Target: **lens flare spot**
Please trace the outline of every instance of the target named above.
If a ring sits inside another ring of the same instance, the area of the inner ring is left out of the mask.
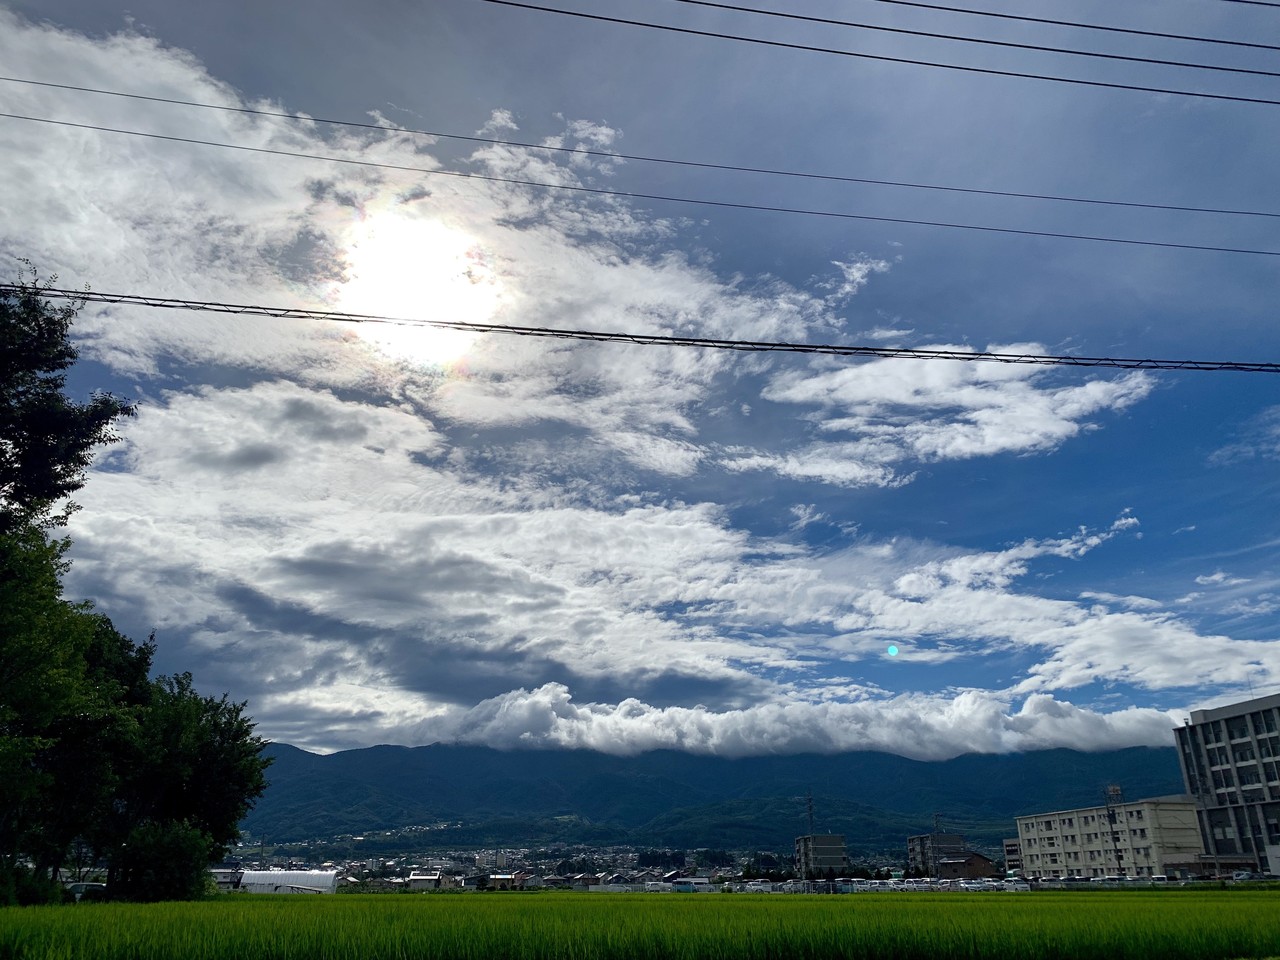
[[[887,652],[890,657],[896,657],[899,652],[899,648],[895,645],[891,645],[887,648]]]

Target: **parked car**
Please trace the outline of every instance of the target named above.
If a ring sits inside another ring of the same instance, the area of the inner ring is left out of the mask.
[[[98,882],[77,882],[67,885],[66,891],[74,898],[74,902],[102,900],[106,899],[107,884]]]

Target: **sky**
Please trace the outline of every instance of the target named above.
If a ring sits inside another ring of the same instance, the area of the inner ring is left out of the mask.
[[[1108,357],[1280,362],[1277,257],[909,224],[913,221],[1278,252],[1280,106],[991,75],[655,30],[473,0],[197,4],[184,0],[0,0],[0,113],[0,141],[0,254],[11,283],[26,258],[60,286],[109,293],[374,314],[417,322],[351,324],[88,303],[79,313],[73,395],[106,388],[141,403],[78,494],[67,585],[139,641],[155,630],[159,672],[191,671],[200,690],[246,702],[262,736],[322,753],[384,743],[744,755],[879,750],[930,761],[976,752],[1167,746],[1188,710],[1280,691],[1280,376],[1264,373],[1141,370],[743,352],[468,333],[423,325],[429,320],[707,338]],[[670,1],[558,0],[563,9],[888,57],[1280,101],[1280,78],[1032,51],[766,17]],[[767,9],[907,29],[1279,73],[1277,51],[975,17],[879,2],[769,0]],[[1280,10],[1211,0],[973,2],[974,9],[1255,43],[1280,36]],[[1238,212],[1206,213],[783,176],[627,159],[624,155],[934,186]],[[874,219],[774,212],[619,195],[623,193],[824,211]],[[218,106],[222,111],[40,85],[57,84]]]

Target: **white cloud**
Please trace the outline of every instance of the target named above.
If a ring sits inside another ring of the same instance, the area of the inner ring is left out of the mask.
[[[506,109],[495,109],[490,112],[490,117],[483,126],[475,132],[480,136],[488,136],[518,131],[519,127],[512,112]]]
[[[1239,431],[1237,440],[1221,447],[1211,454],[1210,461],[1222,465],[1227,465],[1255,459],[1280,459],[1280,405],[1266,408],[1243,424]]]
[[[839,276],[835,279],[821,282],[817,285],[822,289],[829,290],[828,301],[834,304],[843,303],[856,294],[866,285],[872,274],[889,272],[890,264],[887,260],[859,256],[847,261],[832,261],[831,265],[837,269]]]
[[[1275,673],[1270,644],[1205,635],[1140,598],[1099,590],[1064,599],[1035,595],[1025,584],[1036,566],[1079,561],[1138,523],[1127,512],[1107,528],[987,550],[858,535],[858,521],[786,490],[778,539],[756,535],[735,513],[743,472],[890,490],[910,482],[919,464],[1051,451],[1151,393],[1147,374],[1095,380],[1022,366],[894,361],[847,364],[720,352],[492,336],[477,339],[459,360],[436,332],[93,307],[78,326],[90,354],[155,393],[80,497],[71,585],[139,629],[159,628],[161,665],[205,676],[247,698],[264,734],[315,747],[445,738],[502,745],[573,746],[628,752],[660,746],[735,754],[789,750],[885,749],[929,759],[975,750],[1167,742],[1167,717],[1149,709],[1100,714],[1054,699],[1053,692],[1113,681],[1148,691],[1231,684]],[[0,125],[10,175],[0,179],[4,251],[26,255],[73,287],[278,305],[375,304],[371,312],[549,327],[767,340],[843,336],[833,305],[889,269],[886,261],[852,258],[826,288],[720,276],[708,258],[672,244],[683,224],[646,215],[624,201],[162,143],[13,122]],[[392,129],[356,135],[280,120],[12,88],[11,110],[261,147],[433,168],[432,143]],[[251,107],[189,56],[133,34],[97,41],[0,13],[0,55],[15,75],[58,62],[64,82]],[[613,162],[488,146],[469,157],[468,170],[576,186],[610,173]],[[1014,691],[958,690],[926,671],[995,657],[1023,662]],[[877,675],[888,641],[905,651],[895,666],[942,690],[894,695]],[[621,134],[603,123],[565,120],[555,143],[610,148]],[[842,549],[813,552],[793,532],[822,520],[847,533]],[[496,109],[483,131],[515,130],[515,115]],[[880,328],[867,336],[896,340],[912,331]],[[366,259],[379,243],[404,255]]]
[[[789,527],[793,530],[800,530],[811,524],[821,522],[828,519],[827,514],[821,511],[813,504],[797,504],[789,508],[791,514],[796,518]]]
[[[627,755],[660,748],[729,756],[799,752],[886,751],[921,760],[940,760],[971,752],[1005,752],[1058,747],[1104,749],[1138,744],[1163,746],[1168,744],[1174,716],[1160,711],[1128,709],[1108,714],[1095,713],[1043,695],[1032,695],[1015,709],[1008,701],[984,691],[965,691],[953,697],[902,695],[885,701],[769,704],[719,713],[697,708],[657,708],[633,699],[615,705],[575,702],[565,685],[550,684],[531,690],[515,690],[457,714],[423,721],[409,736],[414,741],[441,739],[519,747],[583,748]]]
[[[1142,609],[1153,610],[1158,609],[1163,605],[1158,601],[1150,598],[1130,595],[1122,596],[1106,592],[1092,591],[1085,591],[1080,594],[1080,598],[1084,600],[1095,600],[1104,604],[1123,606],[1132,609]]]
[[[914,329],[904,328],[897,328],[877,327],[859,334],[863,338],[878,341],[900,340],[904,339],[914,333]]]
[[[732,469],[769,469],[788,476],[809,477],[845,486],[894,486],[911,480],[894,467],[903,462],[934,462],[1015,453],[1026,454],[1053,450],[1072,437],[1094,427],[1086,418],[1105,412],[1120,412],[1149,394],[1154,382],[1144,373],[1062,386],[1040,386],[1044,371],[1027,366],[974,363],[942,363],[894,359],[842,366],[824,370],[776,374],[762,395],[770,401],[810,406],[821,412],[818,429],[823,434],[847,434],[852,439],[820,440],[784,456],[751,451],[732,455],[725,464]],[[1045,352],[1038,344],[990,347],[997,352]]]
[[[1243,584],[1249,582],[1247,578],[1232,577],[1220,570],[1212,574],[1195,576],[1195,583],[1204,586],[1234,586]]]

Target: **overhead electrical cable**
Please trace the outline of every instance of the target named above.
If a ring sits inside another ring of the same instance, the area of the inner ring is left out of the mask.
[[[254,305],[66,289],[48,288],[39,291],[42,297],[75,301],[268,317],[275,319],[297,319],[355,323],[384,323],[532,337],[757,352],[782,352],[854,357],[995,362],[1013,364],[1075,366],[1149,370],[1188,370],[1280,373],[1280,362],[1177,360],[1010,353],[933,348],[905,348],[688,337],[665,335],[522,326],[461,321],[431,320],[297,308]],[[19,284],[0,284],[0,291],[20,292],[26,289]]]
[[[1120,27],[1085,22],[1054,19],[920,2],[916,0],[867,0],[871,2],[988,18],[1066,27],[1153,38],[1178,40],[1268,50],[1280,50],[1278,45],[1252,42]]]
[[[171,142],[379,169],[386,169],[467,180],[475,180],[627,199],[689,204],[721,208],[872,222],[966,230],[981,232],[1184,250],[1280,257],[1280,250],[1261,249],[1101,236],[873,215],[838,211],[791,207],[615,190],[572,184],[560,184],[509,177],[428,168],[259,147],[137,131],[111,127],[0,112],[0,118],[6,118]]]
[[[575,155],[704,169],[841,183],[851,183],[989,196],[1081,204],[1238,216],[1280,218],[1279,212],[1127,201],[1009,191],[858,177],[622,153],[575,146],[560,146],[400,127],[389,127],[383,124],[322,118],[285,112],[184,100],[22,78],[0,76],[0,81],[122,98],[288,120],[304,124],[308,123],[401,134]]]
[[[1048,46],[1018,42],[932,32],[755,8],[708,0],[673,0],[673,2],[722,10],[796,21],[921,37],[1023,50],[1163,66],[1280,78],[1280,71],[1225,66]]]
[[[1113,89],[1263,105],[1280,106],[1280,99],[1184,90],[1060,76],[964,65],[816,46],[702,30],[686,27],[646,22],[544,6],[512,0],[479,0],[486,3],[601,22],[640,27],[669,32],[773,47],[909,65],[922,66],[986,75],[1030,79],[1107,89]]]

